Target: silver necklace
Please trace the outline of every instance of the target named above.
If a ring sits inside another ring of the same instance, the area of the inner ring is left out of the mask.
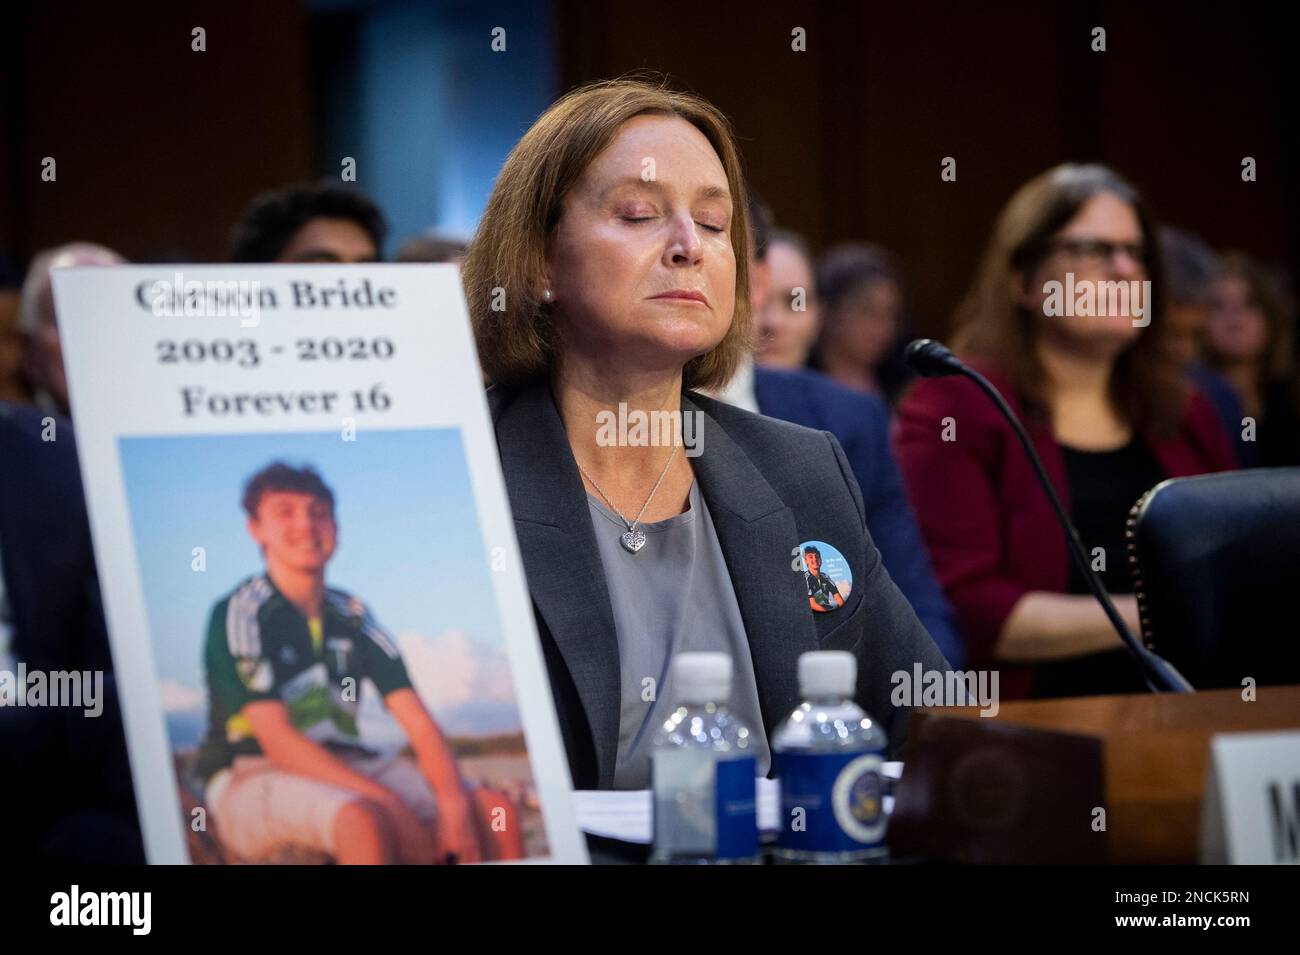
[[[647,540],[646,535],[637,527],[655,494],[665,478],[678,450],[676,445],[659,477],[634,521],[630,522],[626,519],[587,470],[574,458],[580,471],[594,487],[608,506],[628,528],[620,537],[621,544],[630,553],[635,554],[644,547]]]

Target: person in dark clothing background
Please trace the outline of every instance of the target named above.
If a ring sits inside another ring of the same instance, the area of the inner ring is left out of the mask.
[[[0,402],[0,669],[46,672],[75,671],[103,673],[101,711],[93,717],[77,706],[0,707],[0,828],[10,857],[93,863],[144,862],[126,746],[101,603],[71,423],[30,408]]]
[[[1280,283],[1252,258],[1240,252],[1225,253],[1214,290],[1214,309],[1209,328],[1209,362],[1230,381],[1241,403],[1243,415],[1251,420],[1236,433],[1238,452],[1246,466],[1282,467],[1300,465],[1300,381],[1295,374],[1294,310]],[[1253,433],[1246,428],[1253,421]]]

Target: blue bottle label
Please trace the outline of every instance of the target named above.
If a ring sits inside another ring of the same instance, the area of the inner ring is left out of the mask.
[[[742,859],[757,856],[759,847],[756,808],[756,759],[752,756],[719,760],[715,753],[706,748],[675,748],[656,752],[652,759],[654,843],[657,851],[667,856],[691,856],[721,859]]]
[[[882,754],[878,752],[857,753],[778,753],[774,758],[781,785],[782,814],[779,842],[783,848],[812,852],[852,852],[879,845],[883,840],[886,819],[883,811]]]
[[[756,803],[756,759],[750,756],[740,758],[720,760],[716,763],[715,792],[717,829],[716,834],[716,858],[721,859],[742,859],[757,856],[759,849]]]

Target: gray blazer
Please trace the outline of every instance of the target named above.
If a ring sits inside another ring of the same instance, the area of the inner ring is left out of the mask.
[[[689,391],[682,397],[682,411],[703,413],[703,452],[691,462],[717,531],[750,644],[764,726],[769,737],[799,702],[796,661],[802,652],[819,649],[849,650],[858,657],[858,703],[887,730],[891,756],[898,757],[906,734],[909,709],[891,705],[891,673],[915,666],[946,672],[946,662],[885,569],[866,528],[861,491],[843,452],[833,435],[744,411]],[[619,736],[620,688],[619,652],[612,610],[583,484],[548,384],[518,388],[491,387],[487,393],[514,520],[558,716],[576,789],[611,787]],[[816,614],[809,606],[804,578],[791,567],[795,545],[817,539],[838,547],[851,566],[853,586],[843,608]]]

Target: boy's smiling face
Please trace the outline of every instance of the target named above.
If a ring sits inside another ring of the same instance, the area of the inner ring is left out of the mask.
[[[262,549],[268,564],[306,572],[322,572],[337,547],[338,533],[333,512],[328,502],[311,494],[293,491],[267,491],[259,500],[255,517],[248,521],[247,527],[250,534]]]

